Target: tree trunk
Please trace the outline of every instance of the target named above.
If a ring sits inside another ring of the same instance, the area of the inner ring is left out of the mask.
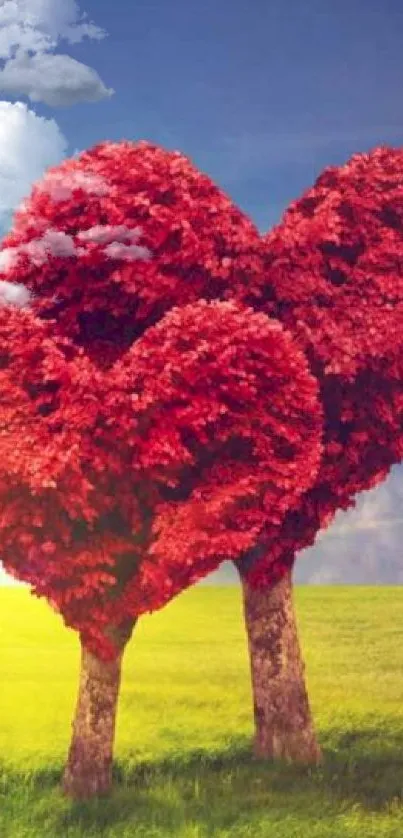
[[[257,757],[310,764],[318,764],[321,760],[321,752],[315,735],[304,678],[304,667],[299,644],[292,594],[291,569],[273,588],[255,589],[250,586],[239,569],[242,583],[245,619],[249,648],[254,707],[255,727],[254,752]]]
[[[118,656],[114,661],[104,662],[90,652],[81,643],[81,668],[78,695],[73,727],[73,734],[62,782],[62,787],[65,794],[76,799],[82,799],[106,793],[111,789],[114,736],[117,707],[121,676],[121,666],[124,649],[133,632],[134,622],[129,622],[108,632],[108,636],[116,643],[120,651]]]

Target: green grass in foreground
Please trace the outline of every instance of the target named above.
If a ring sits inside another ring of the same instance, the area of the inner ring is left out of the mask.
[[[32,599],[25,589],[0,589],[0,834],[1,838],[163,838],[248,838],[403,838],[403,588],[339,587],[299,587],[295,596],[313,711],[326,761],[319,769],[274,766],[254,761],[249,754],[252,729],[249,671],[239,592],[236,588],[203,587],[185,593],[160,613],[141,620],[126,655],[117,733],[115,790],[110,798],[77,805],[61,797],[58,783],[69,740],[78,668],[78,642],[45,603]]]

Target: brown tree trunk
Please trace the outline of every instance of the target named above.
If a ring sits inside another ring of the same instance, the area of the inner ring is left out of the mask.
[[[252,589],[240,571],[243,592],[244,610],[250,657],[255,723],[254,753],[257,757],[312,764],[321,762],[321,752],[315,735],[304,677],[304,666],[300,649],[292,596],[291,570],[272,588],[262,589]]]
[[[110,790],[112,779],[113,748],[117,707],[121,676],[121,666],[124,649],[132,633],[135,623],[131,622],[109,631],[108,635],[117,645],[120,651],[118,657],[110,662],[104,662],[90,652],[81,643],[81,668],[78,695],[73,727],[73,734],[62,782],[62,787],[65,794],[76,799],[82,799],[106,793]]]

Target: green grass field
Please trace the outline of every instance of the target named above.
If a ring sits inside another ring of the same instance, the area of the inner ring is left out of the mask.
[[[110,798],[76,805],[61,796],[58,783],[69,740],[78,666],[78,641],[46,604],[31,598],[26,590],[0,588],[0,838],[161,838],[168,835],[177,838],[351,838],[403,838],[403,588],[301,587],[296,590],[296,603],[313,711],[326,762],[320,769],[273,766],[252,760],[250,753],[252,726],[249,669],[238,588],[201,587],[185,593],[161,612],[141,621],[126,653],[117,733],[115,790]]]

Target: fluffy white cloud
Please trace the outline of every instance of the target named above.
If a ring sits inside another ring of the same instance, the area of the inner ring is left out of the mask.
[[[40,237],[32,240],[26,244],[22,244],[18,247],[3,248],[0,252],[0,272],[5,273],[11,268],[13,268],[21,255],[26,254],[31,262],[36,266],[40,266],[44,264],[51,255],[60,258],[71,258],[83,252],[81,248],[76,249],[72,236],[60,231],[49,229]]]
[[[84,190],[89,194],[95,194],[100,196],[108,194],[109,186],[106,180],[100,176],[94,173],[84,172],[78,170],[69,172],[49,172],[38,185],[39,189],[49,194],[53,202],[63,201],[69,199],[73,193],[73,190],[78,187]]]
[[[106,32],[94,24],[86,20],[86,15],[80,13],[76,0],[4,0],[0,6],[0,58],[10,58],[18,47],[33,52],[54,50],[60,41],[66,41],[72,43],[79,43],[84,37],[99,39],[105,38]]]
[[[105,247],[104,251],[107,256],[112,259],[121,259],[125,261],[145,260],[148,261],[151,257],[151,253],[147,247],[135,245],[128,245],[118,242],[112,242]]]
[[[4,93],[11,95],[25,95],[33,102],[42,102],[53,107],[68,106],[81,102],[95,102],[112,95],[114,90],[106,88],[96,71],[84,64],[66,55],[56,55],[49,53],[41,53],[31,56],[19,51],[16,57],[7,61],[4,69],[0,71],[0,90]]]
[[[12,283],[2,280],[0,282],[0,306],[9,305],[15,306],[19,308],[27,306],[29,304],[31,297],[30,291],[23,285],[19,283]]]
[[[67,106],[80,102],[93,102],[112,95],[113,90],[105,86],[95,70],[68,56],[53,54],[60,41],[76,43],[86,37],[99,40],[106,35],[105,31],[88,21],[85,15],[80,15],[76,0],[6,0],[0,6],[0,56],[6,63],[0,74],[0,91],[13,95],[25,95],[32,101],[41,101],[51,106]]]
[[[5,232],[10,223],[12,214],[23,198],[30,190],[33,183],[40,178],[47,167],[56,165],[66,156],[68,143],[55,121],[38,116],[24,104],[19,102],[14,104],[0,100],[0,234]]]
[[[13,269],[23,255],[27,256],[34,266],[42,266],[50,257],[67,258],[79,257],[86,254],[86,247],[76,246],[73,237],[61,231],[50,229],[44,229],[43,235],[17,247],[7,247],[0,251],[0,273],[4,274]],[[77,238],[85,244],[90,242],[100,245],[108,243],[103,249],[103,253],[110,259],[121,259],[125,261],[144,260],[149,260],[152,255],[148,248],[134,244],[125,244],[122,240],[136,241],[139,234],[138,227],[131,231],[123,225],[118,226],[98,225],[78,234]],[[12,287],[6,281],[5,286]]]
[[[137,241],[141,232],[141,228],[137,227],[130,229],[124,225],[96,225],[86,230],[80,231],[76,236],[82,241],[89,241],[100,244],[106,244],[114,242],[123,242],[127,241],[134,243]]]
[[[24,250],[35,265],[41,265],[45,263],[50,255],[56,257],[73,258],[76,254],[74,242],[71,236],[61,231],[47,230],[41,238],[34,239],[25,245],[21,245],[20,251]]]

